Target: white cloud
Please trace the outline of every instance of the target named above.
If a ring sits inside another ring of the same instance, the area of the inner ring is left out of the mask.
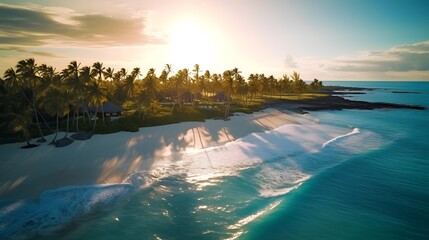
[[[294,58],[289,56],[283,59],[283,65],[287,68],[285,74],[289,74],[293,70],[300,72],[303,79],[309,80],[316,78],[323,80],[429,80],[429,41],[412,44],[396,46],[384,51],[360,52],[354,55],[340,56],[333,58],[322,58],[314,56],[298,57]]]
[[[416,71],[429,72],[429,41],[408,45],[397,46],[385,51],[371,52],[366,52],[353,56],[341,57],[331,61],[327,68],[329,70],[347,72],[372,72],[376,73],[393,72],[407,72]]]
[[[159,37],[150,35],[145,32],[145,24],[146,18],[142,15],[138,15],[128,18],[119,18],[97,14],[82,14],[67,8],[27,6],[26,7],[0,4],[0,47],[33,46],[62,45],[71,46],[69,45],[100,46],[143,45],[146,44],[160,44],[165,43],[165,40]]]
[[[287,55],[284,59],[284,65],[286,69],[292,69],[297,68],[297,64],[293,56],[289,55]]]

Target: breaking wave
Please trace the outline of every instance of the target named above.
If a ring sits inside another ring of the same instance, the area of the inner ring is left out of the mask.
[[[334,136],[345,130],[323,125],[314,122],[310,124],[288,124],[270,131],[259,133],[253,133],[241,139],[219,146],[195,151],[173,162],[157,162],[149,171],[138,171],[130,175],[123,183],[117,184],[90,185],[84,186],[68,186],[53,190],[45,191],[40,197],[38,202],[28,200],[16,202],[0,208],[0,239],[14,238],[20,239],[53,233],[63,228],[77,219],[101,208],[112,204],[138,189],[150,187],[156,180],[177,174],[186,175],[186,181],[198,185],[202,188],[217,184],[216,178],[238,175],[241,170],[259,166],[259,171],[254,177],[260,188],[259,195],[266,198],[284,195],[297,188],[304,182],[311,178],[311,174],[305,173],[300,168],[295,156],[317,152],[333,142],[339,139],[359,133],[358,127],[345,135]],[[242,225],[254,218],[250,217],[236,224]],[[290,160],[279,163],[273,163],[278,158]],[[269,211],[281,202],[277,203],[262,212]],[[263,213],[257,213],[254,217],[257,217]]]

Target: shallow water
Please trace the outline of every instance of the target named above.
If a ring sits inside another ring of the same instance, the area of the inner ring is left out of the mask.
[[[429,136],[426,130],[429,125],[429,111],[406,110],[336,111],[313,112],[299,119],[299,124],[290,124],[268,132],[252,134],[232,143],[191,153],[173,162],[160,163],[150,171],[136,172],[122,185],[67,187],[43,193],[40,202],[29,201],[2,208],[0,215],[0,236],[17,238],[64,239],[300,239],[428,239],[429,207],[427,203],[429,198]],[[351,99],[425,105],[429,108],[429,83],[360,82],[356,83],[331,83],[336,86],[348,84],[361,87],[378,87],[364,95],[350,95]],[[406,91],[414,93],[392,93],[392,91]]]

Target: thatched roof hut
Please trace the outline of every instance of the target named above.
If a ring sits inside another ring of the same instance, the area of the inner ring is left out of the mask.
[[[115,105],[114,103],[110,102],[105,102],[102,106],[98,107],[95,107],[91,109],[91,112],[95,113],[100,114],[103,112],[104,112],[105,116],[120,116],[124,110],[121,106]]]

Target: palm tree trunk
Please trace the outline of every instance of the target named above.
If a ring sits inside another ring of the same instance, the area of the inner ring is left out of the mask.
[[[32,106],[35,114],[36,121],[40,135],[41,136],[39,140],[37,141],[42,142],[46,142],[46,139],[45,139],[42,131],[41,128],[39,120],[37,111],[35,101],[35,96],[33,92],[33,102]]]
[[[45,124],[46,126],[52,133],[55,132],[49,125],[46,120],[43,116],[40,111],[37,111],[39,115],[42,119],[42,120]]]
[[[91,122],[91,117],[89,112],[88,105],[86,105],[85,108],[85,112],[88,118],[88,121]]]
[[[142,110],[141,109],[141,105],[140,101],[137,101],[137,105],[139,117],[141,117]]]
[[[54,138],[49,144],[51,145],[55,143],[58,133],[59,129],[59,116],[57,112],[56,117],[56,130]]]
[[[102,114],[103,125],[105,125],[105,121],[104,110],[103,104],[101,104],[101,108]]]
[[[93,131],[95,131],[96,124],[97,120],[98,108],[97,108],[95,112],[94,120]]]
[[[225,117],[229,116],[230,107],[230,103],[228,99],[227,105],[225,109],[224,117],[227,118]]]
[[[182,106],[181,99],[179,91],[177,91],[177,98],[179,106],[179,110],[181,110]]]
[[[20,93],[22,94],[24,98],[27,102],[28,103],[32,106],[33,106],[32,102],[30,101],[24,92],[20,89]],[[53,132],[54,132],[49,126],[47,123],[46,119],[43,116],[39,111],[38,112],[36,108],[37,113],[40,115],[43,120],[45,124],[48,128],[50,130]]]
[[[66,131],[66,133],[64,137],[65,138],[67,138],[69,129],[69,118],[70,112],[68,112],[67,115]]]
[[[78,110],[75,112],[77,117],[76,118],[76,132],[79,132],[79,110]]]

